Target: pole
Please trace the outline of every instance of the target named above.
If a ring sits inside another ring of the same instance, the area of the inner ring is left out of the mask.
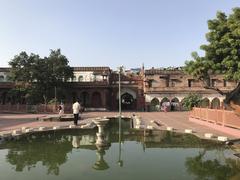
[[[121,76],[122,67],[120,65],[119,72],[119,117],[121,117],[121,80],[120,76]]]
[[[119,156],[118,163],[120,167],[122,167],[121,154],[121,78],[122,66],[120,66],[119,69]]]

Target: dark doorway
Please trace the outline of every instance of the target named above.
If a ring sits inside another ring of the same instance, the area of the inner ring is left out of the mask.
[[[103,107],[102,106],[101,94],[98,92],[94,92],[92,95],[92,104],[91,102],[92,106],[92,107],[97,108]]]
[[[171,101],[171,111],[179,111],[180,107],[179,103],[179,99],[175,97],[175,99],[174,97]]]
[[[89,101],[90,97],[89,99],[89,93],[85,92],[82,92],[80,96],[80,100],[82,105],[85,107],[89,107],[90,103],[89,104],[90,99]]]
[[[134,100],[134,99],[132,95],[128,93],[124,93],[121,97],[121,102],[122,110],[133,110],[134,108],[134,103],[135,105]]]

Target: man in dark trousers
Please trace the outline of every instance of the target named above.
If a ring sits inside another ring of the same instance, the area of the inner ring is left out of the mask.
[[[73,105],[72,107],[73,111],[74,119],[74,125],[78,125],[77,124],[79,118],[79,114],[81,107],[77,99],[76,101]]]

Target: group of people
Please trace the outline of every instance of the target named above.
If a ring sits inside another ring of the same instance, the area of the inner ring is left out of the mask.
[[[72,107],[74,118],[74,125],[77,125],[78,121],[80,118],[79,113],[82,113],[83,109],[83,108],[77,99],[74,104],[73,103]],[[58,108],[59,108],[59,113],[60,115],[64,114],[64,105],[65,104],[61,103]]]

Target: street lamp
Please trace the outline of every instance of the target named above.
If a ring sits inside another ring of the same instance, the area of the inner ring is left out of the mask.
[[[121,73],[123,73],[124,69],[123,65],[122,67],[121,65],[119,68],[118,66],[119,78],[119,83],[118,81],[119,85],[119,117],[121,117]]]
[[[121,113],[122,115],[121,110],[121,73],[123,73],[124,69],[123,65],[122,67],[121,65],[118,69],[119,75],[119,98],[118,96],[119,102],[119,153],[118,164],[121,168],[123,165],[123,161],[121,159]]]

